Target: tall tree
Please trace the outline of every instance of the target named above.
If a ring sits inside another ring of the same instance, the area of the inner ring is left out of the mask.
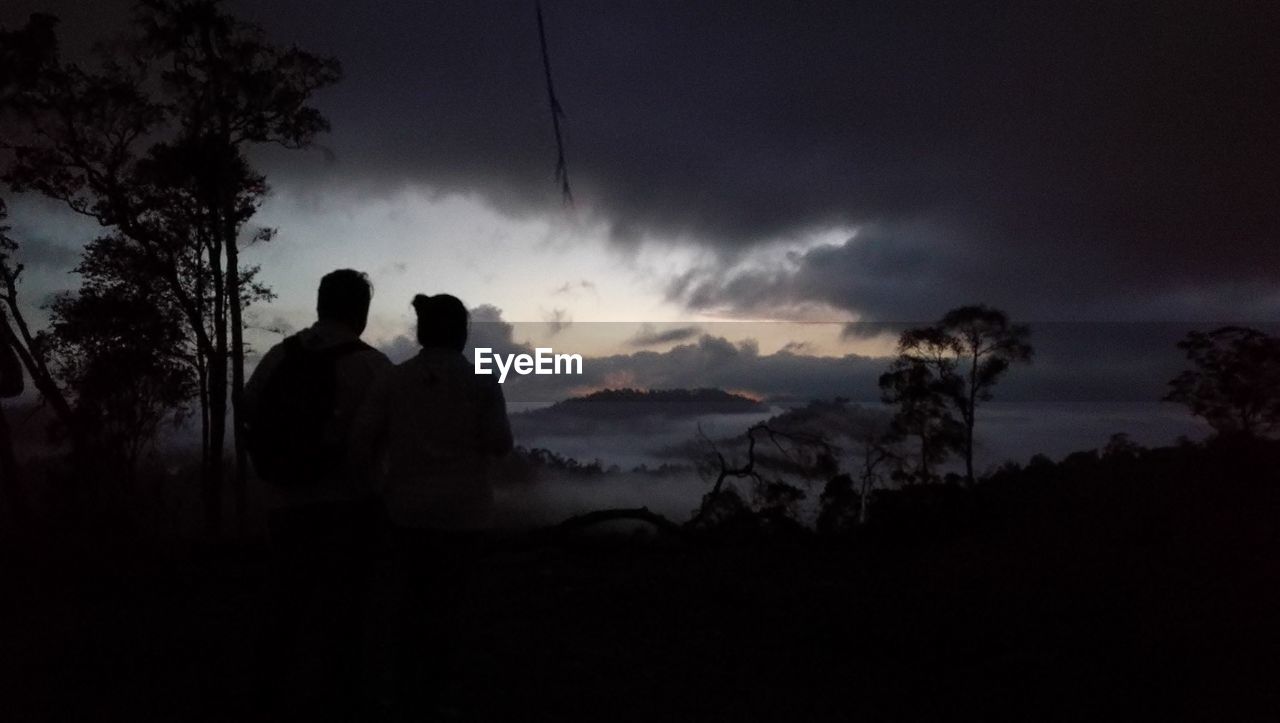
[[[330,125],[310,101],[313,92],[337,81],[341,71],[336,60],[273,45],[258,28],[222,12],[218,0],[144,0],[139,17],[146,48],[169,63],[162,76],[181,128],[177,145],[187,164],[200,207],[208,212],[209,232],[225,258],[223,285],[230,339],[231,385],[238,504],[243,507],[247,457],[241,413],[244,382],[243,306],[249,295],[240,259],[241,231],[267,192],[265,177],[251,168],[243,153],[253,144],[274,144],[293,149],[305,148]],[[263,229],[250,240],[268,240],[272,232]]]
[[[965,460],[966,480],[971,485],[974,481],[973,455],[977,408],[980,402],[991,400],[994,387],[1013,363],[1029,363],[1033,355],[1029,326],[1011,323],[1005,312],[983,305],[970,305],[951,310],[934,326],[905,330],[899,338],[898,355],[890,372],[881,379],[881,389],[889,388],[903,411],[914,405],[922,405],[915,412],[936,414],[936,401],[942,400],[959,415],[962,431],[959,448]]]
[[[0,34],[0,57],[12,60],[11,70],[0,76],[0,103],[8,118],[6,144],[14,153],[3,178],[16,190],[38,190],[113,229],[139,252],[133,256],[148,278],[165,290],[185,320],[195,346],[205,444],[203,471],[208,526],[214,531],[220,526],[226,420],[230,400],[236,445],[237,504],[243,511],[245,462],[238,408],[244,382],[243,307],[267,294],[264,288],[251,282],[239,255],[243,245],[271,238],[271,230],[253,231],[246,226],[268,191],[265,179],[247,161],[246,150],[259,143],[302,149],[328,127],[324,117],[308,103],[313,92],[339,79],[338,62],[270,43],[259,29],[225,13],[217,0],[144,0],[136,10],[133,36],[126,42],[100,47],[98,64],[90,71],[60,59],[52,18],[36,15],[23,30]]]
[[[947,460],[963,439],[963,426],[952,414],[937,373],[930,365],[915,359],[899,357],[879,379],[882,401],[896,408],[887,441],[915,438],[917,451],[913,472],[905,472],[908,480],[926,483],[936,480],[935,468]]]
[[[1186,405],[1194,415],[1204,418],[1218,433],[1224,435],[1265,436],[1280,431],[1280,339],[1255,329],[1236,326],[1225,326],[1209,332],[1192,331],[1178,345],[1195,368],[1184,371],[1168,383],[1172,389],[1163,399]]]

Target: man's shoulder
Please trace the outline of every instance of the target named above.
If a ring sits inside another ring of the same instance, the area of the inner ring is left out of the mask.
[[[355,354],[356,358],[360,360],[365,366],[373,370],[380,375],[386,373],[395,366],[384,353],[371,345],[365,344],[365,347]]]
[[[272,345],[263,353],[255,367],[252,376],[261,376],[270,374],[283,358],[286,353],[285,340]]]
[[[391,363],[385,353],[373,346],[367,342],[357,339],[354,343],[353,356],[366,360],[375,361],[391,365]]]
[[[344,345],[338,361],[343,368],[358,369],[364,372],[371,372],[380,376],[393,366],[384,353],[365,342],[357,340]]]

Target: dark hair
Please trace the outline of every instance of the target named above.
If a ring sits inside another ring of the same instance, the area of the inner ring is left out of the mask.
[[[464,349],[467,338],[468,312],[464,304],[456,297],[446,294],[430,296],[418,294],[414,298],[412,304],[418,316],[417,337],[420,344],[425,348],[444,348],[460,352]]]
[[[317,313],[320,320],[334,320],[356,325],[362,330],[366,322],[373,290],[366,274],[352,269],[340,269],[327,274],[321,279],[318,292]]]

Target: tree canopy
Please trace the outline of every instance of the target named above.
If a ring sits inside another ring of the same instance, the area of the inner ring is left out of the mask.
[[[927,480],[931,475],[931,465],[942,461],[951,447],[959,450],[965,458],[967,480],[971,485],[975,479],[973,466],[974,432],[978,403],[991,400],[994,386],[1014,363],[1029,363],[1033,355],[1029,327],[1011,322],[1005,312],[983,305],[969,305],[950,310],[937,324],[905,330],[899,338],[898,356],[879,381],[885,401],[898,407],[897,425],[904,434],[919,437],[921,448],[919,474]]]
[[[1280,431],[1280,339],[1255,329],[1237,326],[1225,326],[1208,332],[1192,331],[1178,345],[1194,367],[1181,373],[1169,382],[1171,390],[1163,399],[1186,405],[1194,415],[1202,417],[1220,434],[1240,434],[1248,436],[1268,436]]]

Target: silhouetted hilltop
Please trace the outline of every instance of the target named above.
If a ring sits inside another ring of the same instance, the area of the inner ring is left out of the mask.
[[[757,413],[767,411],[768,406],[757,400],[715,388],[654,390],[624,388],[599,390],[586,395],[563,400],[545,408],[522,413],[526,416],[545,417],[556,415],[569,415],[579,417],[616,417],[620,413],[628,415],[639,414],[672,417],[687,417],[711,414]]]
[[[603,426],[620,434],[632,435],[637,443],[649,440],[656,434],[669,434],[679,421],[691,426],[699,417],[717,414],[767,414],[769,407],[765,403],[718,389],[709,388],[697,389],[643,390],[624,388],[603,390],[563,400],[544,408],[511,414],[510,420],[517,439],[526,440],[539,437],[596,434]]]

